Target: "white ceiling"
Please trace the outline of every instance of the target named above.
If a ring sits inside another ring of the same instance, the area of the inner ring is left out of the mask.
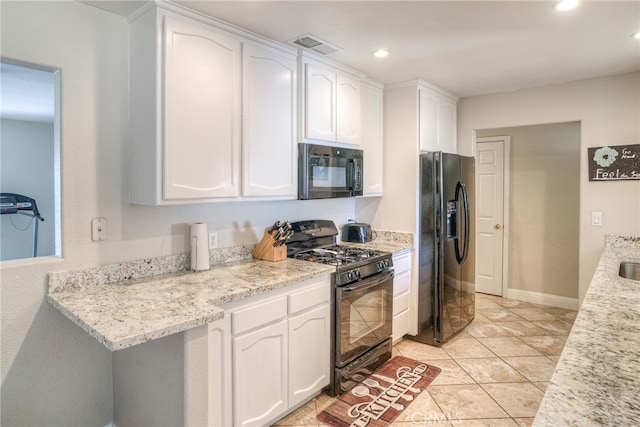
[[[575,11],[560,13],[552,8],[554,1],[480,1],[269,1],[244,1],[176,0],[179,4],[283,43],[309,33],[343,49],[328,57],[366,73],[369,77],[386,84],[422,78],[462,97],[501,92],[619,74],[640,70],[640,41],[630,36],[640,30],[640,1],[584,0]],[[30,73],[17,77],[2,67],[2,117],[14,114],[6,110],[24,111],[26,104],[37,106],[26,119],[38,121],[52,120],[52,107],[46,114],[40,93],[50,93],[53,83],[41,92],[44,74]],[[146,2],[137,0],[106,1],[84,0],[80,2],[126,17]],[[383,60],[374,58],[370,53],[376,48],[386,48],[392,51],[391,56]],[[8,91],[17,93],[18,104],[10,105]]]
[[[640,30],[640,1],[584,1],[576,10],[562,13],[553,9],[553,1],[200,1],[179,0],[175,2],[284,43],[308,32],[344,49],[329,57],[364,72],[372,78],[386,84],[422,78],[462,97],[515,90],[577,80],[620,74],[640,70],[640,41],[630,36]],[[378,47],[392,50],[392,55],[382,61],[369,54]]]

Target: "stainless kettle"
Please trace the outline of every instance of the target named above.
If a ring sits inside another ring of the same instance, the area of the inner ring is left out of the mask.
[[[343,226],[341,236],[341,240],[345,242],[364,243],[372,241],[376,238],[376,233],[372,229],[370,224],[364,223],[358,223],[350,219],[349,222]]]

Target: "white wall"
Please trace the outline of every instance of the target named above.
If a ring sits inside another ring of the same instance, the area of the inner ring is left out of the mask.
[[[0,192],[17,193],[35,199],[40,215],[46,220],[38,225],[38,239],[37,256],[55,255],[54,154],[54,124],[32,122],[17,120],[1,119],[0,124],[0,160]],[[0,236],[0,260],[9,260],[32,257],[34,220],[30,217],[23,215],[1,215],[0,220]]]
[[[640,235],[640,181],[589,182],[587,172],[587,148],[606,145],[640,144],[640,72],[623,75],[575,82],[532,89],[461,99],[458,104],[458,146],[463,154],[473,154],[474,130],[482,129],[577,121],[581,122],[580,183],[580,206],[579,301],[583,300],[604,246],[604,236],[608,234]],[[603,211],[603,227],[591,227],[591,211]]]
[[[1,264],[2,382],[1,425],[106,425],[112,421],[113,411],[112,355],[100,344],[60,314],[45,301],[47,273],[88,267],[115,262],[187,252],[187,223],[199,221],[207,222],[211,231],[218,230],[219,247],[258,242],[263,229],[277,220],[330,219],[341,225],[354,216],[354,200],[225,203],[180,207],[149,207],[128,205],[127,198],[127,24],[123,18],[77,2],[43,2],[1,1],[1,53],[3,57],[60,68],[62,99],[61,139],[62,161],[62,259],[48,258],[31,261],[8,261]],[[108,240],[94,243],[90,237],[91,218],[105,216],[108,222]]]

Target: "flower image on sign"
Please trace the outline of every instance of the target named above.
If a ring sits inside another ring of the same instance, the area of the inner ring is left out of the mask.
[[[612,146],[594,147],[588,148],[589,164],[589,181],[596,181],[623,180],[640,180],[640,144],[634,145]]]
[[[612,165],[615,161],[618,154],[616,150],[609,147],[603,147],[596,150],[593,159],[600,167],[608,167]]]

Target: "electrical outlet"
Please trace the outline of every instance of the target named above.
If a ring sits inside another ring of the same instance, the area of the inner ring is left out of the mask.
[[[210,232],[209,235],[209,249],[213,249],[217,248],[218,245],[217,240],[217,232]]]
[[[103,241],[107,239],[107,223],[106,218],[101,217],[99,218],[95,218],[91,221],[92,229],[92,241]]]

